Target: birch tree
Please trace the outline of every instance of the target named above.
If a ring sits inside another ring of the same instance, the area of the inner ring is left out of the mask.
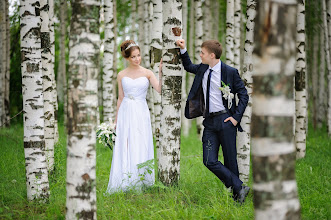
[[[182,68],[179,54],[179,50],[175,45],[175,41],[181,38],[182,26],[182,1],[170,0],[162,2],[163,20],[163,28],[162,32],[163,40],[163,49],[162,53],[163,61],[162,70],[163,74],[162,85],[162,104],[161,119],[160,142],[160,154],[158,170],[159,170],[159,178],[165,185],[172,185],[178,182],[180,174],[180,145],[181,123],[181,94],[182,74],[181,70]]]
[[[252,92],[252,86],[253,62],[252,55],[254,47],[254,31],[256,11],[256,0],[247,0],[247,8],[246,12],[247,16],[246,31],[246,38],[244,52],[243,72],[242,77],[249,96],[249,101],[241,121],[241,125],[243,129],[243,132],[237,132],[237,156],[238,166],[240,178],[244,183],[247,183],[249,179],[250,163],[250,156],[251,134],[251,127],[250,129],[252,110],[252,102],[251,98]]]
[[[135,42],[136,29],[136,25],[137,15],[136,17],[137,11],[137,7],[136,0],[131,0],[131,30],[130,39],[134,40]]]
[[[237,69],[238,69],[239,73],[241,69],[240,64],[240,59],[241,33],[241,0],[235,0],[234,3],[234,25],[233,46],[233,57],[234,55],[233,63],[233,67]]]
[[[71,30],[69,46],[70,50],[69,55],[69,70],[70,74],[68,83],[69,87],[68,98],[68,134],[67,157],[67,180],[66,219],[96,219],[96,151],[95,147],[96,143],[96,128],[98,116],[98,91],[97,84],[99,71],[98,66],[100,38],[99,33],[99,20],[100,2],[96,0],[87,0],[83,1],[75,0],[72,3],[72,9]]]
[[[195,16],[194,18],[195,22],[194,27],[195,25],[195,31],[194,46],[195,44],[194,51],[194,62],[197,63],[201,63],[200,53],[201,51],[201,46],[203,42],[203,21],[202,6],[202,2],[199,0],[194,0]],[[200,139],[202,139],[203,131],[203,124],[202,126],[203,117],[198,117],[196,120],[197,132],[199,136]]]
[[[58,125],[58,117],[57,119],[58,113],[57,90],[55,75],[54,71],[55,63],[55,39],[54,22],[55,18],[54,13],[54,0],[48,0],[49,4],[49,8],[50,28],[50,45],[51,51],[50,49],[51,59],[52,57],[51,62],[50,77],[52,81],[52,88],[53,86],[52,94],[53,98],[52,99],[52,103],[54,106],[54,139],[55,143],[57,143],[59,138]]]
[[[41,19],[39,14],[40,8],[40,4],[39,0],[20,0],[20,24],[21,28],[20,33],[22,59],[21,60],[22,81],[24,132],[24,147],[26,174],[27,196],[28,200],[40,199],[44,201],[49,199],[49,184],[45,151],[44,128],[44,112],[42,74],[41,47]]]
[[[115,47],[114,28],[115,30],[114,21],[114,13],[113,15],[114,7],[113,9],[114,4],[113,0],[104,1],[104,21],[105,25],[104,36],[105,40],[104,45],[103,70],[103,111],[104,121],[108,121],[109,117],[113,120],[115,119],[116,109],[116,104],[115,106],[116,98],[114,95],[113,90],[117,88],[113,86],[113,81],[116,81],[116,78],[114,76],[114,69],[113,65],[116,58],[114,53],[115,51]]]
[[[7,127],[11,126],[10,125],[10,102],[9,98],[10,78],[10,28],[9,9],[9,0],[5,0],[6,5],[5,9],[6,23],[6,56],[5,54],[6,60],[6,64],[5,83],[5,93],[4,98],[5,116],[5,122]]]
[[[159,71],[160,61],[162,57],[162,21],[163,17],[162,12],[162,0],[153,0],[153,18],[152,22],[151,43],[151,63],[150,65],[157,79],[158,79],[159,75]],[[161,110],[161,95],[153,89],[154,111],[155,121],[154,119],[155,127],[154,131],[156,144],[157,156],[159,158],[161,157],[160,146],[160,126],[161,114],[160,116]]]
[[[324,46],[325,51],[327,67],[328,79],[328,115],[327,120],[328,135],[331,136],[331,61],[329,44],[328,37],[328,29],[327,18],[326,3],[325,1],[327,0],[322,0],[323,19],[323,25],[325,41],[325,48]]]
[[[67,0],[61,0],[60,5],[60,29],[59,56],[60,56],[59,61],[59,67],[57,77],[57,88],[58,98],[59,102],[63,103],[64,109],[63,116],[64,114],[64,123],[66,123],[67,119],[67,90],[66,61],[66,45],[65,45],[67,33]]]
[[[307,94],[306,86],[307,82],[306,81],[306,62],[305,41],[306,43],[305,36],[305,0],[303,0],[298,4],[297,19],[297,24],[296,28],[297,28],[296,42],[297,50],[296,58],[295,81],[295,109],[296,113],[295,133],[296,159],[305,157],[306,145],[306,133],[307,107],[307,97],[306,92]]]
[[[189,130],[190,126],[189,119],[185,118],[184,114],[185,112],[185,105],[187,97],[187,91],[186,86],[187,88],[187,82],[186,78],[187,72],[182,67],[182,100],[181,104],[182,108],[181,116],[182,122],[182,132],[185,137],[187,137],[189,134]],[[188,5],[188,1],[187,0],[183,0],[183,4],[182,2],[183,8],[183,15],[182,19],[183,23],[183,35],[184,39],[188,39],[187,30]]]
[[[256,23],[256,33],[254,41],[257,43],[253,53],[254,59],[253,91],[252,98],[253,105],[252,122],[252,146],[253,180],[255,219],[259,220],[272,219],[300,219],[300,204],[298,198],[297,186],[295,178],[295,146],[293,142],[293,128],[295,108],[295,104],[293,98],[293,84],[295,70],[296,54],[295,38],[296,34],[296,21],[297,1],[259,1]]]
[[[324,31],[323,26],[319,28],[322,34],[318,35],[320,36],[320,62],[318,74],[318,84],[316,93],[317,92],[318,93],[316,102],[317,104],[316,108],[317,108],[316,112],[317,116],[317,127],[321,129],[323,122],[325,119],[324,101],[325,97],[324,98],[325,82],[325,54],[324,45],[325,41],[324,36]]]
[[[44,107],[44,118],[45,146],[45,150],[48,169],[49,171],[53,169],[54,161],[54,137],[55,133],[54,126],[54,112],[53,87],[53,83],[51,75],[54,74],[52,63],[51,65],[52,59],[50,39],[50,18],[49,13],[52,8],[49,7],[48,0],[40,0],[40,5],[41,29],[41,45],[42,67],[43,85]]]
[[[6,68],[5,61],[6,56],[1,56],[0,59],[0,87],[1,85],[0,92],[0,123],[1,127],[4,124],[5,120],[5,109],[4,104],[5,88],[4,90]],[[6,46],[5,42],[6,37],[5,18],[5,5],[6,7],[5,1],[0,1],[0,51],[2,55],[6,54]]]
[[[226,19],[226,63],[231,66],[234,64],[234,1],[232,0],[227,0]]]

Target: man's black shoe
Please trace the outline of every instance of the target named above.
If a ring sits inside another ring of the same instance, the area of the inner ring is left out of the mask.
[[[245,199],[247,196],[250,190],[250,187],[246,186],[242,186],[241,190],[234,196],[234,200],[240,204],[242,205],[245,201]]]

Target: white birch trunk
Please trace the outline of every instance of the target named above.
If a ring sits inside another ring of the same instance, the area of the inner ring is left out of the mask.
[[[323,27],[321,27],[320,42],[320,62],[319,69],[318,73],[319,73],[318,79],[317,94],[318,92],[317,101],[317,107],[316,105],[317,111],[317,127],[320,128],[321,128],[325,119],[324,101],[325,97],[324,98],[325,80],[325,53],[324,46],[325,42],[324,31]]]
[[[186,81],[187,72],[182,67],[182,100],[181,104],[182,108],[181,116],[182,122],[182,133],[186,138],[189,134],[189,127],[190,129],[189,119],[185,118],[184,114],[185,112],[185,105],[187,97],[187,79]],[[188,39],[187,30],[187,24],[188,18],[187,20],[188,14],[188,2],[187,0],[183,0],[183,15],[182,19],[183,23],[183,37],[184,39]]]
[[[241,69],[240,62],[240,56],[241,52],[240,48],[241,40],[241,0],[235,0],[234,3],[234,37],[233,41],[234,45],[233,49],[234,55],[234,62],[233,67],[237,69],[238,69],[239,73]]]
[[[99,20],[100,2],[95,0],[85,0],[84,2],[77,0],[71,2],[73,11],[71,23],[69,66],[70,74],[69,80],[68,105],[68,134],[67,157],[67,180],[66,219],[96,219],[96,151],[95,147],[96,143],[96,128],[98,117],[98,90],[97,86],[98,82],[99,67],[99,55],[100,51]]]
[[[27,198],[30,200],[39,199],[44,200],[48,200],[49,194],[49,187],[47,167],[45,151],[44,128],[44,112],[42,74],[41,47],[40,31],[41,19],[38,13],[40,9],[40,2],[37,0],[22,0],[20,3],[20,20],[21,28],[20,32],[21,40],[21,50],[22,58],[21,62],[22,78],[23,109],[24,129],[24,148],[26,172],[27,194]]]
[[[137,21],[139,29],[138,34],[138,45],[139,45],[141,49],[142,63],[140,63],[144,66],[145,66],[143,57],[144,35],[144,0],[137,0],[137,15],[138,13]]]
[[[48,0],[40,0],[40,9],[41,7],[40,15],[42,23],[41,24],[41,46],[42,66],[43,84],[44,106],[44,114],[45,150],[48,169],[49,171],[53,170],[54,162],[54,127],[54,114],[53,93],[52,70],[52,60],[50,38],[50,22],[49,11],[51,8],[49,7]]]
[[[246,12],[247,16],[246,31],[246,38],[244,52],[244,56],[243,71],[242,78],[245,83],[246,88],[249,96],[249,101],[241,121],[241,125],[243,129],[243,132],[237,132],[237,156],[238,166],[240,178],[244,183],[248,183],[249,178],[250,166],[250,155],[251,135],[251,131],[250,124],[251,126],[252,104],[251,96],[252,94],[252,86],[253,62],[252,55],[254,47],[254,28],[255,24],[254,20],[256,15],[256,0],[247,0],[247,8]]]
[[[297,19],[297,35],[296,42],[297,48],[296,63],[295,86],[295,109],[296,111],[295,132],[296,159],[302,158],[305,156],[306,148],[306,139],[307,133],[306,129],[307,111],[307,91],[306,87],[307,83],[306,78],[306,54],[305,47],[306,43],[305,28],[305,0],[303,0],[298,4]]]
[[[234,1],[232,0],[227,0],[226,22],[226,63],[231,66],[235,65],[234,64]]]
[[[55,62],[55,41],[54,22],[55,18],[54,13],[54,0],[48,0],[50,9],[49,8],[50,26],[50,41],[51,53],[50,51],[51,57],[51,64],[50,73],[49,77],[51,77],[53,90],[52,91],[53,96],[52,98],[52,102],[54,106],[54,139],[55,143],[57,143],[59,139],[58,124],[58,111],[57,92],[56,83],[54,70]]]
[[[252,121],[252,146],[253,180],[255,219],[259,220],[272,219],[282,220],[289,219],[300,219],[300,204],[298,198],[297,184],[295,178],[295,156],[296,152],[293,140],[293,128],[295,109],[295,104],[293,98],[293,91],[296,57],[296,46],[295,42],[297,6],[297,1],[265,1],[259,1],[256,23],[256,32],[254,42],[261,42],[255,48],[253,53],[254,63],[253,88],[252,100],[253,104]]]
[[[114,16],[114,51],[113,67],[114,71],[113,76],[114,79],[117,79],[117,53],[118,55],[117,48],[117,44],[116,39],[117,41],[117,16]],[[113,89],[114,104],[112,105],[116,106],[117,104],[117,89]],[[116,1],[113,1],[113,14],[116,15],[117,13],[117,5]],[[117,88],[117,80],[113,80],[113,88]]]
[[[202,3],[200,0],[194,0],[195,15],[194,20],[195,18],[195,40],[194,42],[195,46],[194,55],[195,59],[195,63],[201,63],[200,53],[201,51],[201,46],[203,42],[203,24]],[[202,126],[203,117],[197,117],[196,120],[197,132],[200,140],[202,139],[203,131],[203,124]]]
[[[151,43],[151,67],[158,80],[159,76],[159,69],[160,61],[162,57],[162,25],[163,27],[162,20],[162,0],[153,0],[153,18],[152,22]],[[161,95],[153,89],[154,111],[155,121],[154,119],[155,126],[154,131],[156,144],[157,158],[161,158],[160,145],[160,126],[161,114],[160,116],[161,110]]]
[[[201,4],[202,12],[203,17],[202,15],[203,22],[202,20],[203,26],[203,41],[208,40],[210,40],[212,36],[212,24],[211,20],[212,15],[212,11],[210,7],[210,0],[204,0]]]
[[[328,28],[327,19],[326,4],[326,0],[322,0],[323,18],[323,22],[325,41],[325,48],[324,46],[325,51],[327,67],[328,81],[328,115],[327,120],[328,135],[331,136],[331,61],[329,44],[328,37]]]
[[[104,46],[103,69],[103,111],[104,121],[108,121],[110,117],[114,122],[116,112],[115,99],[113,90],[117,88],[113,86],[113,81],[116,81],[116,78],[114,76],[114,59],[116,59],[114,52],[115,52],[115,47],[114,28],[115,30],[114,21],[114,5],[113,0],[104,1],[104,22],[105,26],[104,35]]]
[[[159,160],[158,168],[159,178],[164,184],[169,185],[177,184],[180,176],[180,146],[181,124],[181,91],[182,77],[181,68],[182,70],[181,61],[179,55],[179,49],[175,47],[175,41],[181,38],[182,26],[182,2],[175,0],[162,1],[163,21],[163,29],[162,33],[163,39],[163,49],[162,54],[163,60],[162,73],[163,71],[162,88],[162,102],[160,140],[160,150],[161,154]]]

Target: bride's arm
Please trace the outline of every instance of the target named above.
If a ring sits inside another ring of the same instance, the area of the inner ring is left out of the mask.
[[[161,93],[162,83],[162,58],[160,63],[159,70],[159,80],[157,80],[157,79],[152,71],[150,71],[150,75],[149,79],[152,86],[158,93]]]
[[[116,125],[117,121],[118,110],[124,97],[124,94],[121,80],[122,78],[122,74],[119,73],[117,78],[118,86],[118,90],[119,94],[118,95],[117,106],[116,111],[116,115],[114,123],[115,123]]]

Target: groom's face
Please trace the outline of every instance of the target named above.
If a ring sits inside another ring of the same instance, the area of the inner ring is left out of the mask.
[[[201,50],[200,55],[201,61],[203,64],[207,64],[209,65],[211,61],[213,56],[212,55],[206,48],[202,47]]]

